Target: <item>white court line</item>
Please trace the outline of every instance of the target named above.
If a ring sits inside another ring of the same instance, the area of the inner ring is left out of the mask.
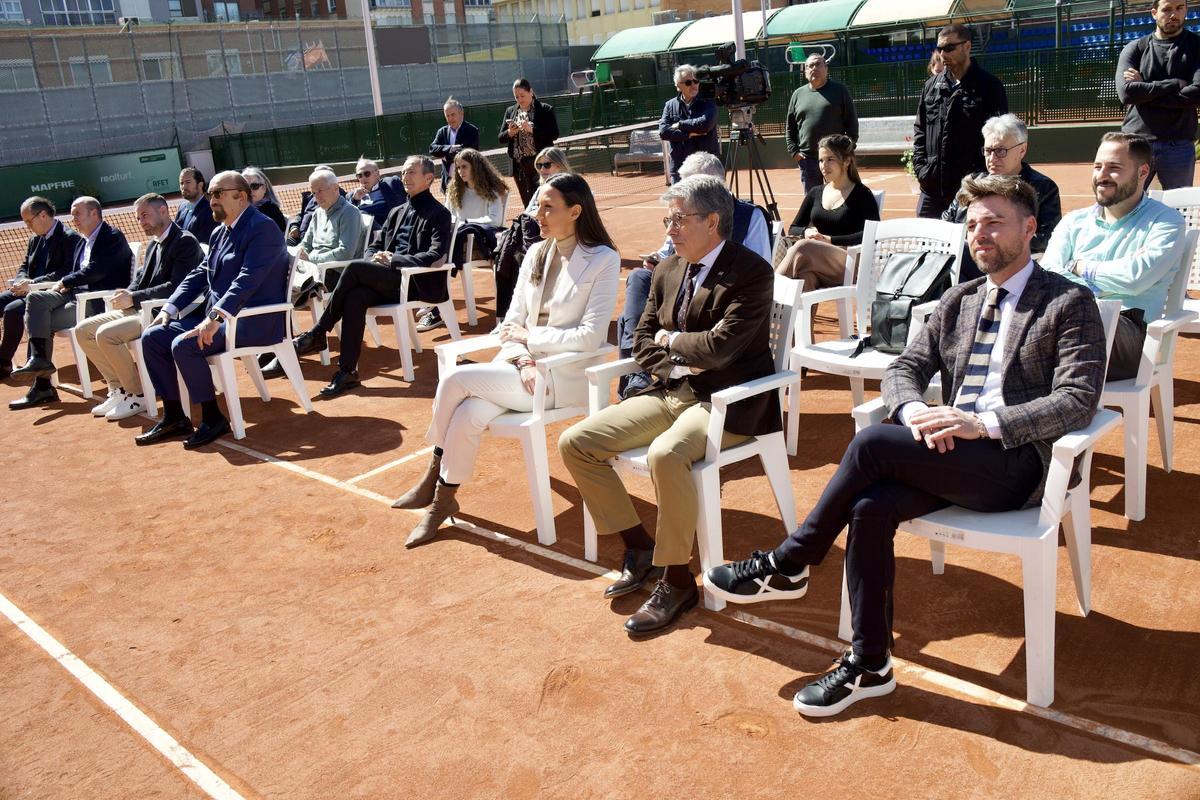
[[[191,781],[214,800],[243,800],[242,796],[181,745],[102,677],[55,639],[4,596],[0,593],[0,611],[24,633],[84,685],[87,689],[165,757]]]
[[[383,472],[411,461],[432,452],[434,448],[430,446],[385,464],[355,477],[351,478],[346,481],[347,484],[354,484],[361,481],[379,474]]]

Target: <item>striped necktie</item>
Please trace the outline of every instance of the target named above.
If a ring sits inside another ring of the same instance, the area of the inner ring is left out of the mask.
[[[992,287],[989,291],[976,330],[973,345],[955,407],[969,413],[974,413],[987,376],[990,359],[997,336],[1000,323],[999,316],[999,304],[1008,293],[1004,288]]]
[[[704,266],[703,263],[688,263],[683,285],[676,305],[674,318],[676,330],[681,332],[686,331],[686,316],[695,291],[695,280]]]

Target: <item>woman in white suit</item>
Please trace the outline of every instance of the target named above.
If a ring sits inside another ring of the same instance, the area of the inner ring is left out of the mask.
[[[499,332],[500,350],[492,362],[459,367],[438,385],[427,439],[434,447],[432,459],[423,479],[392,505],[397,508],[427,508],[426,514],[407,539],[406,548],[433,539],[441,523],[460,509],[455,497],[459,485],[469,479],[483,431],[495,417],[507,411],[532,411],[537,359],[562,352],[592,352],[605,342],[617,299],[620,259],[602,222],[588,184],[576,174],[559,174],[548,179],[541,189],[536,217],[544,240],[530,249],[523,261],[512,300]],[[582,366],[556,369],[547,385],[546,407],[583,403],[588,389]]]

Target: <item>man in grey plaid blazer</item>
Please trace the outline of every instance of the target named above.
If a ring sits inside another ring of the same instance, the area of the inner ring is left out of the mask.
[[[728,601],[744,603],[804,596],[810,566],[820,563],[843,528],[847,526],[846,571],[854,633],[851,648],[831,671],[796,694],[795,708],[808,716],[830,716],[862,698],[886,694],[894,688],[890,659],[894,570],[893,539],[898,523],[953,504],[988,513],[1031,507],[1041,501],[1053,440],[1090,423],[1103,388],[1106,354],[1104,330],[1092,292],[1031,262],[1029,244],[1036,230],[1036,193],[1016,177],[989,176],[965,179],[957,201],[967,207],[968,247],[985,276],[950,289],[915,339],[887,370],[883,382],[883,399],[894,424],[875,425],[857,434],[818,502],[800,527],[771,553],[756,552],[747,560],[713,568],[705,576],[705,584]],[[941,374],[943,405],[930,408],[921,399],[933,376]]]

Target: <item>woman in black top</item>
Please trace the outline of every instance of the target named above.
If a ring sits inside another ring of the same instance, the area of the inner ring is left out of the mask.
[[[506,110],[499,134],[499,142],[507,146],[512,165],[512,171],[523,205],[528,205],[540,180],[534,164],[537,153],[544,148],[552,146],[559,135],[557,120],[551,106],[537,99],[527,78],[520,78],[513,83],[513,95],[517,102]]]
[[[279,200],[269,179],[262,170],[256,167],[246,167],[241,174],[247,181],[251,190],[251,203],[261,212],[273,220],[279,227],[281,232],[285,232],[287,227],[287,221],[281,209]]]
[[[807,194],[789,230],[790,235],[803,237],[789,248],[776,267],[776,272],[787,277],[803,279],[805,291],[843,285],[847,247],[860,244],[866,220],[880,220],[879,209],[873,193],[861,182],[854,158],[855,144],[848,136],[837,134],[821,138],[818,148],[819,166],[825,182]]]

